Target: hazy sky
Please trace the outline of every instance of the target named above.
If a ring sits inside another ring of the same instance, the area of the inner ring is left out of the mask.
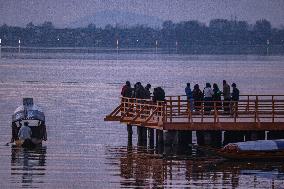
[[[176,22],[184,20],[198,20],[207,23],[212,19],[217,18],[225,18],[230,19],[236,16],[238,20],[245,20],[253,24],[256,20],[264,18],[270,21],[273,26],[284,26],[284,0],[0,0],[0,24],[5,23],[9,25],[25,26],[29,22],[31,21],[35,24],[39,24],[45,21],[51,21],[56,27],[65,27],[84,16],[93,15],[100,11],[107,10],[115,10],[131,12],[146,15],[154,16],[164,20],[172,20]]]

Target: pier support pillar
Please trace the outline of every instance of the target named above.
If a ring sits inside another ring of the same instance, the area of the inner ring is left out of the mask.
[[[157,154],[163,154],[164,150],[164,146],[163,135],[163,130],[156,129],[156,148],[155,150]]]
[[[138,146],[147,146],[147,128],[139,126],[137,128],[138,142]]]
[[[164,134],[164,144],[167,145],[173,145],[178,143],[177,138],[177,133],[179,132],[175,131],[169,130],[167,131],[165,131]]]
[[[204,138],[204,131],[196,131],[197,144],[201,146],[205,145]]]
[[[128,124],[127,125],[128,139],[128,146],[132,146],[132,136],[133,132],[132,129],[132,125]]]
[[[284,132],[282,131],[269,131],[267,134],[267,138],[268,140],[279,139],[284,139]]]
[[[225,131],[224,134],[224,138],[223,145],[225,145],[229,143],[239,142],[243,142],[244,140],[244,132],[242,131]]]
[[[162,145],[164,144],[163,137],[164,139],[163,134],[163,130],[158,130],[157,128],[156,133],[156,145],[159,145],[157,146]]]
[[[151,149],[154,148],[154,129],[150,128],[148,128],[148,136],[149,146]]]
[[[248,131],[250,132],[246,132],[245,136],[245,140],[248,141],[261,140],[265,140],[265,131]]]
[[[189,146],[187,145],[192,144],[192,131],[178,131],[178,144],[181,146]]]

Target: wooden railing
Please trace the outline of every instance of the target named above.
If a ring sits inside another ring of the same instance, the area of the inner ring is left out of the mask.
[[[166,101],[154,102],[149,99],[121,98],[121,103],[111,114],[106,117],[106,120],[115,120],[132,124],[138,124],[148,126],[161,126],[167,123],[187,123],[191,124],[198,123],[212,123],[216,124],[223,123],[254,123],[259,124],[265,122],[267,123],[284,122],[284,95],[241,95],[239,101],[195,101],[194,104],[189,104],[191,103],[186,96],[167,96]]]
[[[284,122],[284,95],[241,95],[239,101],[194,101],[195,106],[192,110],[190,102],[185,96],[169,96],[166,101],[166,109],[165,118],[166,122],[186,122],[186,118],[188,122],[212,122],[217,123],[222,121],[227,122],[253,122],[257,123],[262,122]]]

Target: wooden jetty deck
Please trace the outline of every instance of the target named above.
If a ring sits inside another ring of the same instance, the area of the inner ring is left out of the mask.
[[[191,105],[186,96],[167,96],[165,102],[154,102],[150,100],[121,97],[121,103],[110,114],[105,117],[104,121],[118,121],[125,124],[161,130],[192,131],[284,131],[284,95],[241,95],[239,101],[237,102],[230,101],[230,112],[224,111],[223,105],[224,101],[212,101],[210,106],[206,106],[201,101],[199,106],[196,106],[194,110],[190,109]],[[210,107],[211,111],[204,111]]]

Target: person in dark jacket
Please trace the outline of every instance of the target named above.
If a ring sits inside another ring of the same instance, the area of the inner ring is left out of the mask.
[[[132,90],[131,85],[129,81],[126,81],[126,83],[123,87],[121,91],[121,95],[124,97],[126,97],[131,98],[132,96]]]
[[[151,94],[150,90],[151,86],[150,84],[147,84],[145,88],[145,97],[146,99],[150,99],[151,98]]]
[[[232,115],[237,114],[238,109],[239,93],[239,89],[237,88],[235,83],[234,83],[231,85],[233,89],[232,91],[231,98],[231,113]]]
[[[187,85],[185,89],[185,93],[187,97],[188,102],[190,106],[190,110],[193,111],[194,107],[194,101],[192,91],[190,85],[190,83],[187,83]]]
[[[200,89],[198,84],[196,84],[195,83],[194,88],[192,92],[192,94],[194,101],[194,107],[196,111],[197,109],[197,111],[201,109],[201,107],[203,99],[203,94],[201,90]]]
[[[160,87],[156,87],[158,88],[154,88],[153,95],[153,102],[161,101],[165,101],[165,94],[164,90]]]
[[[138,82],[134,85],[136,85],[135,88],[135,98],[144,99],[145,99],[145,90],[141,83],[142,82]]]
[[[230,87],[225,79],[224,81],[223,79],[223,92],[222,92],[224,100],[223,103],[223,109],[225,113],[229,114],[230,108],[230,102],[231,98]]]
[[[206,83],[206,86],[203,91],[204,97],[204,111],[207,111],[205,112],[210,113],[211,109],[212,111],[213,105],[212,101],[213,99],[213,95],[214,93],[211,87],[211,84],[210,83]]]
[[[132,98],[133,94],[133,88],[132,90],[131,85],[129,81],[126,81],[126,83],[123,87],[121,91],[121,93],[122,97],[126,97],[121,99],[123,101],[121,101],[123,105],[123,111],[126,111],[126,109],[129,105],[128,102],[129,104],[129,99],[125,99],[128,98]]]
[[[214,104],[216,104],[216,109],[218,110],[222,109],[221,96],[221,91],[220,91],[218,86],[215,82],[213,85],[213,93],[214,91],[213,97],[213,101],[218,101]]]

